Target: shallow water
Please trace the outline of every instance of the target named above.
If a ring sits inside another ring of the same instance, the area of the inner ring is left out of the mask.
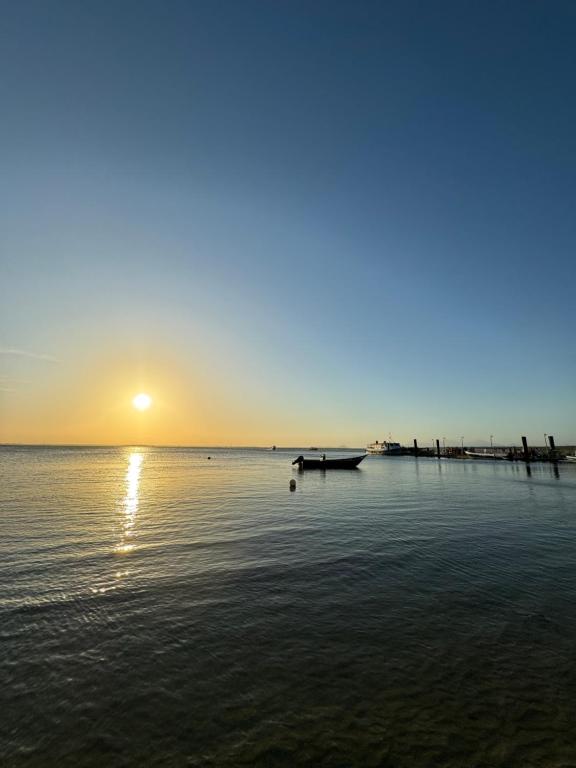
[[[576,466],[533,465],[531,477],[520,464],[402,458],[368,457],[357,471],[299,473],[289,465],[296,451],[123,448],[5,448],[0,448],[0,766],[381,766],[415,768],[434,766],[566,767],[576,765],[576,556]],[[298,482],[295,493],[287,488],[292,477]]]

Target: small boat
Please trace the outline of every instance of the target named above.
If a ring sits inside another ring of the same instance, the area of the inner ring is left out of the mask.
[[[366,449],[368,454],[377,455],[401,455],[403,450],[401,444],[385,441],[380,443],[377,439],[375,442],[369,444]]]
[[[466,456],[477,459],[483,459],[504,460],[508,459],[509,455],[505,453],[501,452],[497,453],[493,452],[475,451],[465,450],[464,452]]]
[[[323,456],[322,458],[307,459],[302,456],[297,457],[291,464],[298,465],[299,470],[310,469],[318,469],[322,470],[331,469],[355,469],[365,457],[365,453],[364,455],[352,457],[327,459]]]
[[[576,462],[576,455],[566,455],[565,458],[567,461],[572,462]]]

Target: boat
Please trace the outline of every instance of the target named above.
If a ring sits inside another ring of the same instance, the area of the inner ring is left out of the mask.
[[[402,455],[402,446],[398,443],[384,441],[380,443],[377,439],[375,442],[369,444],[366,449],[367,453],[373,455]]]
[[[564,459],[570,462],[576,462],[576,455],[566,455]]]
[[[467,457],[478,459],[506,460],[511,458],[510,453],[498,452],[500,453],[493,452],[475,451],[465,450],[464,453]]]
[[[359,456],[340,458],[326,459],[325,455],[321,458],[308,459],[303,456],[298,456],[292,463],[292,465],[298,465],[299,470],[310,469],[318,469],[322,470],[333,469],[355,469],[365,457],[365,454]]]

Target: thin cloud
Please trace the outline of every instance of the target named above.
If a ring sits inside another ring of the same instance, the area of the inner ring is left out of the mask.
[[[13,356],[17,356],[50,362],[59,362],[57,358],[51,355],[47,354],[31,352],[30,351],[13,348],[0,347],[0,355]]]
[[[21,379],[12,377],[8,375],[0,374],[0,385],[23,384],[29,384],[32,382],[27,379]]]

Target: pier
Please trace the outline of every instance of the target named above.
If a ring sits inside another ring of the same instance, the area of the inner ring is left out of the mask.
[[[564,461],[566,457],[576,455],[576,446],[572,445],[556,446],[553,435],[547,435],[547,446],[529,446],[526,436],[521,436],[518,444],[510,445],[473,446],[464,444],[463,440],[459,446],[447,446],[444,439],[436,438],[429,447],[423,447],[415,437],[413,441],[413,447],[403,447],[401,453],[418,457],[433,458],[465,459],[521,461],[528,463],[533,462],[555,462]]]

